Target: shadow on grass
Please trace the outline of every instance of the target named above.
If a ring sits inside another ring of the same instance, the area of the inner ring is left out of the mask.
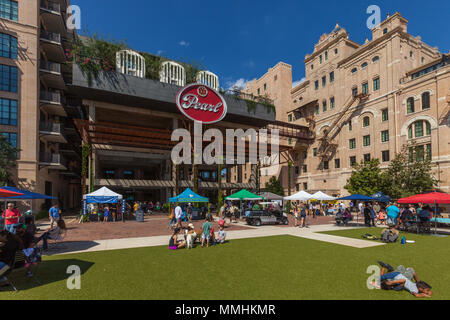
[[[81,271],[81,275],[85,274],[95,263],[77,259],[62,259],[60,260],[53,260],[43,261],[33,268],[35,276],[35,278],[26,276],[26,271],[24,268],[15,270],[8,276],[8,280],[14,284],[19,291],[22,291],[37,288],[53,283],[68,279],[74,272],[68,273],[67,272],[69,266],[78,266]],[[12,292],[14,291],[11,286],[0,287],[0,292]]]

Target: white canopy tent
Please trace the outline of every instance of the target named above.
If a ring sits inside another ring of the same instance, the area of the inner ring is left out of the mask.
[[[117,193],[116,193],[105,187],[102,187],[102,188],[92,193],[84,195],[83,198],[87,203],[118,203],[118,201],[123,199],[123,196]]]
[[[304,191],[300,191],[300,192],[291,196],[285,197],[284,198],[285,201],[308,201],[310,198],[311,200],[311,194],[308,193]]]
[[[330,196],[320,191],[316,193],[312,195],[311,195],[310,199],[312,199],[320,201],[332,201],[337,199],[337,198]]]

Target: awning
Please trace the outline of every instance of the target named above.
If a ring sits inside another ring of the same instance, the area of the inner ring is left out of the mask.
[[[306,108],[311,106],[315,106],[318,102],[318,100],[315,100],[311,101],[299,107],[298,107],[295,109],[287,112],[288,114],[294,112],[299,112],[300,110],[301,109]]]

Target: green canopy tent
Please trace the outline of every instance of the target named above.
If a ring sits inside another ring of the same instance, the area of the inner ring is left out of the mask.
[[[241,213],[242,211],[242,201],[262,200],[264,200],[264,197],[254,194],[244,189],[236,193],[225,198],[225,200],[236,201],[240,201]]]

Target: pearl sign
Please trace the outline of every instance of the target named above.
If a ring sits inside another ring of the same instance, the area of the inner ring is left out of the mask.
[[[214,90],[208,86],[200,84],[192,84],[181,89],[176,98],[176,104],[179,110],[188,118],[194,121],[197,121],[204,124],[212,124],[221,121],[226,116],[227,110],[227,106],[226,102],[222,96]]]

